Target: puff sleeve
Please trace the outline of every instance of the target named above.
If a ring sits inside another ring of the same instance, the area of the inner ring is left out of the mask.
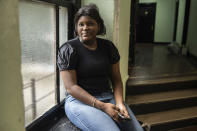
[[[57,64],[58,66],[60,71],[67,70],[71,70],[76,69],[77,61],[78,57],[77,56],[76,49],[75,49],[69,44],[64,44],[58,51],[57,60]]]
[[[110,57],[110,63],[113,64],[117,64],[115,63],[119,62],[120,59],[120,55],[117,48],[116,47],[113,43],[110,43],[110,49],[109,47]]]

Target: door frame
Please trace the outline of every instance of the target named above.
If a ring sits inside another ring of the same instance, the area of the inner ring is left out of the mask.
[[[131,14],[130,19],[130,31],[129,44],[130,42],[129,47],[129,66],[131,66],[135,64],[135,52],[136,36],[136,17],[137,3],[139,3],[139,0],[131,0],[130,13]]]

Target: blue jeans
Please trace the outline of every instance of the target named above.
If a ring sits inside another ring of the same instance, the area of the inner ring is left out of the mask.
[[[98,109],[91,106],[85,104],[76,99],[70,95],[69,94],[66,98],[65,103],[65,111],[68,118],[71,122],[79,128],[84,131],[129,131],[143,131],[142,127],[140,125],[136,119],[133,113],[128,106],[129,105],[126,105],[127,111],[128,109],[129,114],[132,119],[131,121],[119,122],[115,122],[109,115],[102,111]],[[115,104],[115,100],[112,94],[108,93],[105,93],[99,96],[94,96],[98,99],[106,103],[110,103]]]

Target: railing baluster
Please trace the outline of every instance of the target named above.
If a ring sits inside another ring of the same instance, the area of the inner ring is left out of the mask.
[[[32,119],[35,119],[36,117],[36,113],[37,115],[36,110],[36,98],[35,85],[35,78],[32,78],[31,81],[32,97]]]

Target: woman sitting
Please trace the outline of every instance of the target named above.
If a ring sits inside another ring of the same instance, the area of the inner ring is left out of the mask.
[[[122,130],[131,131],[144,131],[136,119],[134,115],[127,105],[123,102],[123,86],[120,73],[119,64],[120,57],[119,53],[117,49],[111,41],[95,37],[98,35],[104,35],[106,31],[103,20],[100,16],[98,9],[96,5],[90,4],[79,9],[74,18],[75,22],[75,30],[77,37],[67,42],[60,47],[57,62],[60,72],[62,78],[64,82],[65,87],[67,91],[67,95],[65,101],[65,111],[67,116],[71,122],[79,128],[84,131],[118,131]],[[111,90],[111,82],[113,88]]]

